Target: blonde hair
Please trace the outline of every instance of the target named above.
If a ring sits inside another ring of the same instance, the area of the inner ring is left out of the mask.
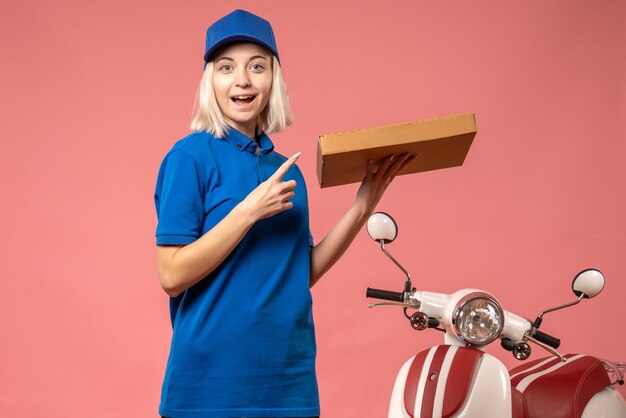
[[[194,106],[194,115],[190,127],[192,131],[206,131],[218,138],[223,138],[228,130],[228,125],[217,102],[212,84],[212,76],[215,62],[209,61],[206,66],[196,94],[196,102]],[[259,115],[257,123],[257,131],[263,131],[267,133],[278,132],[290,126],[293,120],[293,116],[291,112],[286,86],[277,58],[272,55],[272,85],[268,102],[266,106]]]

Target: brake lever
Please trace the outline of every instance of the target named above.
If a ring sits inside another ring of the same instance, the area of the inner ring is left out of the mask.
[[[533,338],[533,337],[528,336],[527,335],[526,340],[530,341],[538,345],[558,358],[563,362],[567,362],[567,359],[553,348],[546,344]]]
[[[407,308],[418,309],[420,305],[419,304],[414,304],[395,302],[378,302],[376,303],[370,303],[368,304],[368,308],[373,308],[379,306],[398,306]]]

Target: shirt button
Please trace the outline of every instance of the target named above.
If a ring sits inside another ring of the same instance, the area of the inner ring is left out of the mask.
[[[241,148],[241,144],[239,143],[237,143],[236,146],[239,150]]]

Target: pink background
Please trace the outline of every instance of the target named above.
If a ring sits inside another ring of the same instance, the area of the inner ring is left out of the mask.
[[[262,15],[273,22],[296,117],[294,126],[273,138],[284,155],[303,151],[299,164],[308,181],[313,233],[318,242],[352,202],[356,185],[320,190],[315,173],[316,137],[321,134],[465,112],[476,113],[479,131],[463,167],[398,178],[378,208],[394,214],[401,233],[389,250],[412,272],[417,288],[445,293],[472,286],[493,292],[507,309],[532,318],[542,309],[571,300],[570,278],[584,267],[595,266],[608,276],[604,294],[583,305],[547,316],[542,329],[563,338],[562,351],[589,353],[616,360],[626,360],[623,313],[626,290],[626,197],[624,190],[626,147],[626,3],[619,1],[448,1],[331,1],[169,2],[109,0],[105,2],[4,0],[1,15],[0,188],[2,195],[0,393],[0,417],[155,417],[171,332],[166,296],[159,286],[155,267],[153,190],[159,163],[174,141],[187,134],[195,90],[201,76],[205,29],[210,22],[239,6]],[[347,254],[313,291],[318,341],[318,371],[324,417],[384,417],[396,371],[412,354],[442,340],[437,332],[414,333],[397,309],[368,310],[364,296],[366,286],[400,289],[403,278],[363,231]],[[495,346],[489,351],[513,366],[512,356]],[[545,355],[535,348],[534,358]]]

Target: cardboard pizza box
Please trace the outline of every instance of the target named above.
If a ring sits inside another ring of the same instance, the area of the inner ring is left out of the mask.
[[[384,157],[391,154],[401,154],[407,152],[417,156],[400,174],[402,175],[458,166],[463,164],[476,133],[475,115],[471,113],[418,121],[318,136],[317,167],[318,179],[322,188],[358,182],[364,178],[367,161],[371,158],[377,163]]]

